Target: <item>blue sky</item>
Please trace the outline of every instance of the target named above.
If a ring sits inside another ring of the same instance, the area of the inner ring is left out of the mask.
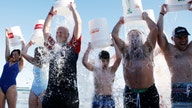
[[[55,0],[3,0],[0,4],[0,11],[1,15],[0,22],[0,29],[1,37],[0,48],[2,53],[0,55],[0,74],[4,66],[5,61],[4,59],[5,41],[4,31],[6,27],[10,27],[18,25],[20,26],[22,33],[26,42],[30,40],[32,32],[33,32],[34,25],[38,19],[45,19],[52,5],[54,4]],[[76,5],[83,22],[82,30],[83,40],[82,50],[82,54],[87,47],[87,42],[90,41],[90,36],[88,26],[88,21],[95,18],[105,17],[107,19],[108,23],[109,31],[111,31],[113,27],[122,15],[123,14],[122,1],[120,0],[75,0]],[[192,27],[191,22],[192,14],[190,11],[186,10],[187,11],[181,11],[168,13],[165,17],[165,31],[167,35],[171,36],[172,29],[176,26],[180,25],[186,27],[191,34],[192,32]],[[152,9],[154,10],[155,20],[157,20],[159,13],[160,7],[164,2],[164,0],[153,0],[153,2],[150,0],[143,0],[142,2],[142,6],[144,10],[147,9]],[[23,78],[30,79],[32,76],[32,70],[30,70],[32,66],[29,64],[27,62],[24,69],[17,78],[19,79],[18,84],[21,85],[23,81]],[[29,49],[29,52],[32,56],[34,48],[33,47]],[[122,39],[124,35],[123,36],[124,29],[122,29]],[[170,37],[168,37],[169,39],[170,41]]]

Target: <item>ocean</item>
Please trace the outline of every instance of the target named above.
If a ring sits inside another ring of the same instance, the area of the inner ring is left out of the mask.
[[[28,108],[28,100],[30,89],[29,87],[17,87],[18,95],[17,99],[17,103],[16,108]],[[4,108],[8,108],[8,107],[6,102],[6,107]]]

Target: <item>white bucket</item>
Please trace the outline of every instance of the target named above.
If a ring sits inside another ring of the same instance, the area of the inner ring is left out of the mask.
[[[57,15],[63,16],[67,16],[71,14],[71,12],[69,8],[69,6],[70,2],[74,2],[74,0],[56,0],[54,4],[54,10],[57,10]]]
[[[44,21],[45,20],[41,19],[40,20],[39,19],[35,25],[34,30],[34,31],[31,38],[31,41],[38,45],[43,45],[44,43],[44,38],[42,28],[43,30]]]
[[[143,12],[142,4],[141,0],[122,0],[123,12],[124,17],[129,21],[141,20],[142,18],[142,10]]]
[[[188,4],[188,0],[165,0],[165,4],[169,5],[167,6],[167,10],[168,12],[172,12],[177,11],[190,9],[189,8],[190,5]]]
[[[91,35],[91,43],[93,48],[102,48],[110,46],[112,43],[110,36],[110,34],[108,30],[108,26],[107,21],[105,18],[95,18],[97,19],[93,19],[88,22],[89,27],[89,31]]]
[[[146,9],[148,10],[144,10],[153,21],[155,22],[155,17],[153,9]]]
[[[8,35],[9,41],[10,46],[12,47],[16,47],[20,45],[21,45],[21,41],[23,40],[23,36],[21,31],[20,26],[14,26],[10,28],[9,31]]]

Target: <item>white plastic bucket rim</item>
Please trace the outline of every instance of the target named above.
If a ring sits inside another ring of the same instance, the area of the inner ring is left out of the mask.
[[[184,10],[188,10],[190,6],[189,4],[184,4],[180,5],[169,5],[167,6],[167,10],[168,12],[172,12]]]
[[[34,27],[34,30],[39,29],[43,29],[43,27],[45,20],[41,19],[39,20],[38,20]]]
[[[188,3],[188,0],[165,0],[165,4],[172,5],[184,5]]]
[[[182,10],[186,10],[189,9],[190,5],[188,4],[188,0],[165,0],[165,4],[167,4],[167,11],[169,12],[173,12]]]

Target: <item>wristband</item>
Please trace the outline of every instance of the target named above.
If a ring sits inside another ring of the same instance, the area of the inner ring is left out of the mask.
[[[164,13],[162,12],[159,13],[163,16],[164,16]]]
[[[53,16],[54,16],[54,14],[50,12],[49,11],[48,15]]]

